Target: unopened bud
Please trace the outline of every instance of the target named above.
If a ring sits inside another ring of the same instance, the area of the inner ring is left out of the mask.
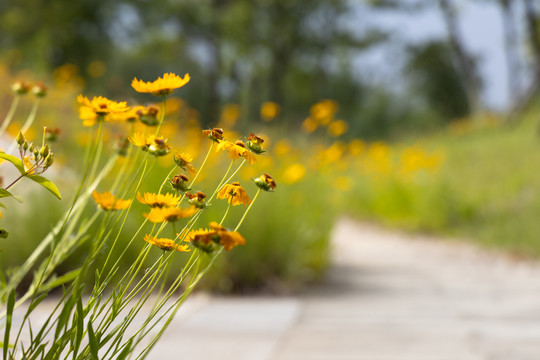
[[[4,239],[8,237],[9,235],[8,231],[6,229],[2,228],[0,228],[0,238],[4,238]]]
[[[26,83],[21,80],[19,80],[17,81],[11,85],[11,88],[12,92],[18,95],[23,95],[29,92],[29,87]]]
[[[18,145],[22,145],[26,141],[24,135],[23,136],[22,132],[19,132],[16,138],[17,143]]]
[[[46,96],[47,92],[47,87],[40,82],[37,82],[32,88],[32,92],[36,97],[41,98]]]
[[[48,155],[50,151],[50,150],[47,144],[46,144],[41,148],[40,153],[40,155],[44,158],[46,158]]]
[[[277,186],[274,180],[269,174],[265,173],[258,178],[252,179],[257,186],[261,189],[265,191],[273,191],[276,187]]]

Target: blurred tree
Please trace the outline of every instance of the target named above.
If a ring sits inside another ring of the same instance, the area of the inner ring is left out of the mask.
[[[2,54],[17,52],[17,59],[21,66],[31,66],[42,71],[46,71],[66,63],[73,63],[83,68],[93,61],[105,59],[110,56],[111,42],[107,29],[115,14],[108,12],[109,3],[105,1],[84,0],[70,1],[14,0],[1,0],[0,5],[0,25],[2,32],[0,39],[0,50]]]
[[[405,71],[411,82],[413,93],[418,99],[422,99],[425,103],[420,105],[425,108],[431,108],[446,120],[450,120],[466,116],[471,110],[470,105],[465,88],[466,84],[460,70],[452,60],[452,51],[451,47],[448,43],[440,41],[432,41],[430,42],[409,48],[409,56]]]
[[[446,27],[448,36],[448,40],[452,50],[452,56],[456,62],[458,71],[460,72],[465,85],[465,90],[469,104],[468,107],[474,112],[479,110],[481,106],[480,96],[481,92],[481,81],[476,68],[474,59],[468,52],[465,47],[458,25],[458,14],[452,0],[438,0],[438,4],[441,10]]]

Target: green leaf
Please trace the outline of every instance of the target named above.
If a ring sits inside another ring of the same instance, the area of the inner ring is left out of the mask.
[[[73,346],[73,359],[76,359],[80,344],[82,340],[83,333],[84,327],[84,315],[83,311],[82,300],[80,296],[77,301],[76,308],[76,312],[74,315],[76,318],[76,333],[75,342]]]
[[[15,198],[17,201],[22,202],[22,198],[20,196],[16,196],[12,194],[8,191],[5,189],[0,188],[0,198],[11,197]]]
[[[92,359],[95,360],[99,360],[98,353],[99,346],[98,345],[98,341],[93,330],[91,321],[88,321],[88,333],[90,350],[90,354]]]
[[[131,349],[133,341],[133,339],[130,339],[126,344],[124,348],[121,353],[120,353],[116,359],[117,360],[125,360],[130,353],[132,349]]]
[[[42,176],[29,174],[30,175],[26,175],[26,177],[41,185],[47,189],[59,199],[61,199],[61,195],[58,189],[55,184],[51,181],[43,177]]]
[[[45,299],[48,294],[49,293],[45,292],[38,297],[32,301],[26,313],[26,316],[28,316],[39,304],[40,303]]]
[[[15,302],[15,290],[13,289],[10,293],[8,298],[6,314],[6,319],[4,339],[3,348],[3,358],[8,360],[7,353],[8,355],[9,340],[12,318]]]
[[[39,289],[42,291],[49,291],[74,279],[79,275],[80,271],[80,269],[76,269],[61,276],[61,277],[53,279],[44,285]]]
[[[12,155],[7,154],[4,152],[0,152],[0,159],[2,159],[6,160],[10,162],[18,169],[21,174],[25,174],[26,173],[22,160]]]

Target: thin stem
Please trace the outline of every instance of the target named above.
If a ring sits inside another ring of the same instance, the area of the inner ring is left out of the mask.
[[[244,213],[244,214],[240,221],[235,228],[234,231],[237,231],[240,227],[242,224],[246,216],[255,202],[257,198],[261,191],[261,189],[259,188],[251,203],[248,207]]]
[[[20,95],[15,95],[8,112],[5,119],[0,127],[0,137],[4,134],[8,127],[11,122],[14,115],[17,107],[20,100]]]
[[[162,108],[160,120],[156,130],[155,134],[156,138],[162,125],[164,120],[166,105],[166,95],[162,95]]]

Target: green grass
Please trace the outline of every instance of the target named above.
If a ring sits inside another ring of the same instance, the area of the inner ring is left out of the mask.
[[[449,130],[421,140],[423,147],[443,149],[447,158],[438,173],[411,183],[396,181],[391,179],[371,181],[364,179],[354,193],[352,205],[347,206],[348,211],[357,216],[374,220],[393,227],[448,235],[475,241],[487,246],[506,250],[515,254],[540,257],[540,187],[540,140],[537,117],[533,114],[516,125],[502,125],[495,127],[481,127],[460,135],[453,134]],[[395,146],[405,146],[404,142]]]

